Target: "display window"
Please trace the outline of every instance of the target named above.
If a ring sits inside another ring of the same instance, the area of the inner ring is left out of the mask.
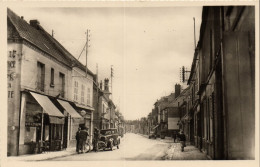
[[[51,136],[53,140],[61,140],[62,138],[62,126],[63,128],[62,124],[52,124],[51,128],[52,134],[51,135],[53,136]]]
[[[79,126],[79,124],[73,124],[71,128],[72,128],[71,137],[71,139],[76,139],[76,134],[78,130]]]
[[[36,127],[26,127],[25,130],[24,142],[27,143],[36,142]]]
[[[44,141],[49,141],[49,125],[45,125],[45,129],[44,132],[45,136],[44,137]]]

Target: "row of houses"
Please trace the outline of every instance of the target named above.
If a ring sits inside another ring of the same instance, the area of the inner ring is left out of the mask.
[[[75,147],[76,141],[75,136],[76,132],[81,125],[87,127],[90,135],[89,142],[92,142],[93,132],[94,126],[100,129],[115,128],[119,128],[123,126],[123,117],[111,99],[109,89],[109,79],[105,78],[103,87],[102,81],[98,83],[98,76],[92,72],[63,47],[52,35],[45,31],[38,20],[30,20],[29,23],[9,9],[7,9],[7,49],[8,105],[8,131],[7,155],[9,156],[36,153],[46,150],[54,151],[65,149],[69,147]]]
[[[154,129],[159,137],[171,136],[176,132],[183,130],[187,138],[187,142],[193,145],[213,159],[255,159],[255,6],[213,6],[211,7],[203,7],[201,28],[199,40],[195,50],[189,77],[186,81],[187,86],[175,85],[175,93],[168,96],[163,97],[155,102],[153,111],[148,115],[147,125],[149,125],[147,131]]]

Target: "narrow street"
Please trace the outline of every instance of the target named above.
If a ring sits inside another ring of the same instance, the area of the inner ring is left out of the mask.
[[[107,151],[93,152],[82,154],[77,154],[56,158],[49,159],[46,161],[98,161],[102,160],[106,161],[121,160],[156,160],[187,159],[206,159],[206,156],[198,151],[197,149],[190,149],[194,147],[193,146],[189,148],[189,146],[187,147],[190,153],[186,151],[181,154],[178,143],[173,143],[173,141],[168,139],[148,139],[147,136],[142,136],[138,134],[131,133],[127,133],[121,140],[120,148],[118,149],[114,147],[113,151]]]

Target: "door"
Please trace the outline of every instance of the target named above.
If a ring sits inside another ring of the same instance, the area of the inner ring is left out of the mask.
[[[67,148],[68,144],[68,117],[65,117],[64,127],[63,136],[63,148]]]

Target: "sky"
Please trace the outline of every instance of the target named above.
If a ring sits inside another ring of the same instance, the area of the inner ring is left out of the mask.
[[[202,7],[174,7],[169,7],[68,7],[50,7],[46,8],[26,7],[8,7],[12,10],[19,16],[23,16],[27,22],[32,19],[37,19],[45,30],[51,34],[54,30],[54,38],[60,42],[71,54],[77,58],[85,65],[86,60],[85,51],[80,55],[86,41],[86,32],[88,28],[90,31],[88,54],[88,68],[95,74],[98,72],[99,81],[109,77],[111,85],[110,70],[112,64],[114,71],[114,76],[112,80],[112,98],[117,107],[124,116],[126,120],[132,120],[147,116],[152,110],[157,99],[174,92],[174,85],[180,82],[180,68],[184,66],[190,69],[194,52],[194,25],[193,16],[195,20],[196,39],[199,39],[199,33],[201,21]]]

